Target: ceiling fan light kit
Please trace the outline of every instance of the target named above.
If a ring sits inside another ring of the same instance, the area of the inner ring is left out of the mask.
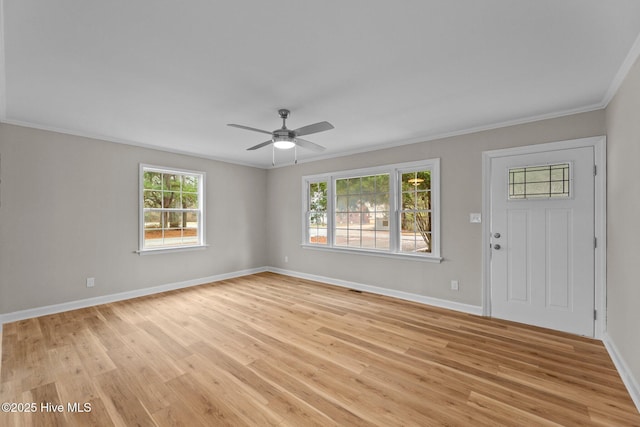
[[[280,149],[284,149],[284,150],[292,148],[296,145],[294,141],[294,140],[287,138],[280,138],[278,139],[274,139],[274,147]]]
[[[249,148],[246,150],[254,150],[272,144],[272,147],[285,150],[300,147],[308,148],[315,151],[323,151],[325,148],[310,141],[299,138],[301,136],[317,133],[329,130],[335,127],[328,122],[324,121],[302,127],[297,129],[291,130],[286,127],[286,121],[290,113],[289,109],[280,109],[278,112],[283,121],[282,127],[271,132],[264,130],[236,124],[227,124],[229,126],[252,131],[262,133],[271,134],[272,139]],[[297,151],[296,153],[296,164],[297,162]],[[271,164],[275,164],[274,160]]]

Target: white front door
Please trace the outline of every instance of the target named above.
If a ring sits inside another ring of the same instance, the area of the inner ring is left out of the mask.
[[[583,147],[536,153],[491,158],[490,209],[491,253],[490,266],[491,316],[592,337],[594,332],[594,147]]]

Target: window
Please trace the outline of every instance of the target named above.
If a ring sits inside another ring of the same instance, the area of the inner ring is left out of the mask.
[[[204,173],[191,171],[164,168],[147,165],[140,165],[140,235],[139,252],[169,249],[200,247],[204,247],[204,224],[203,220],[204,206]]]
[[[430,160],[303,177],[304,198],[303,245],[308,247],[396,256],[409,256],[439,260],[439,159]]]
[[[372,248],[389,250],[390,246],[388,221],[389,209],[389,174],[374,175],[345,178],[335,180],[336,195],[334,223],[335,229],[334,242],[335,246],[341,246],[361,248]]]
[[[400,220],[401,228],[401,246],[400,248],[402,252],[421,252],[430,253],[432,248],[431,175],[431,170],[422,170],[401,173],[401,216]]]
[[[533,166],[513,168],[509,169],[509,199],[558,198],[569,198],[570,170],[570,163],[562,163],[560,164]]]
[[[307,220],[309,237],[308,238],[310,243],[325,245],[327,244],[327,181],[322,182],[310,182],[308,186],[307,201],[308,201],[307,210]]]

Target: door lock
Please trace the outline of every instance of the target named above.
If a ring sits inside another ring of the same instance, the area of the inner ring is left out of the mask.
[[[501,237],[500,233],[495,233],[494,236],[496,238],[500,238]]]

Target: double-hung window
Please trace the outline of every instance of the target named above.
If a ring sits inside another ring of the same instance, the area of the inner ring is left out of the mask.
[[[415,257],[440,261],[439,210],[439,159],[421,161],[316,175],[303,177],[303,246],[308,247],[384,255]]]
[[[201,172],[166,168],[148,165],[140,165],[140,223],[139,252],[200,247],[204,247],[204,189],[205,173]]]

